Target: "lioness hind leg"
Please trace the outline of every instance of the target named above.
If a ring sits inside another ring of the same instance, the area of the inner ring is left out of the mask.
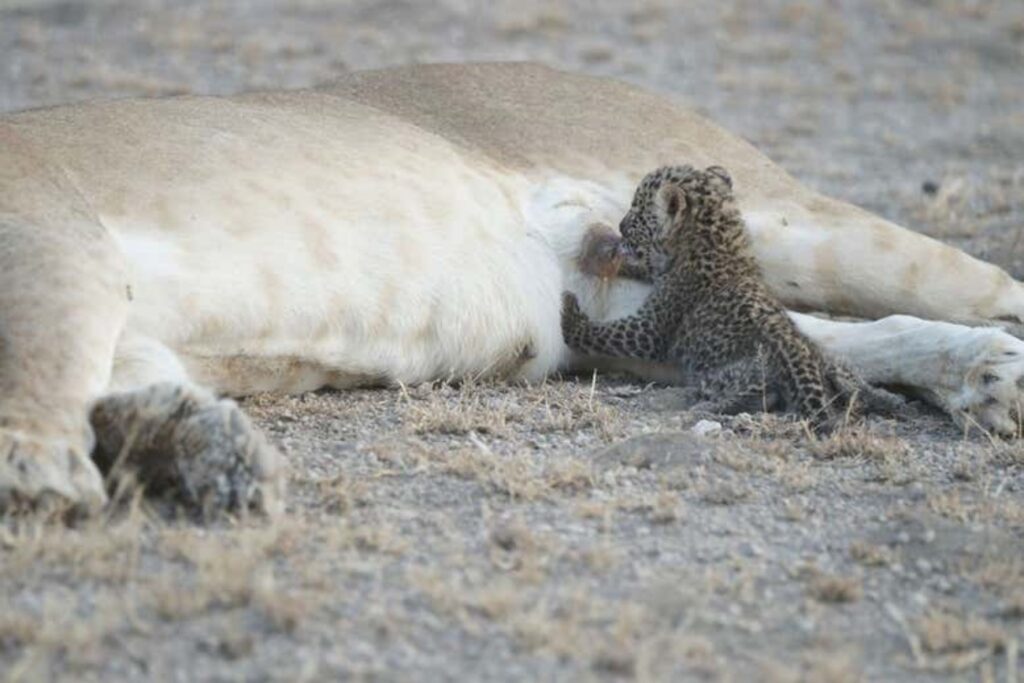
[[[902,227],[854,206],[810,193],[801,200],[767,210],[750,211],[745,216],[757,259],[771,290],[788,306],[800,310],[814,310],[873,319],[898,314],[964,324],[1024,324],[1024,285],[997,266],[977,259],[954,247]]]
[[[802,333],[809,337],[831,356],[840,359],[854,369],[866,382],[907,387],[921,398],[945,411],[965,427],[979,427],[1005,436],[1019,435],[1024,414],[1024,342],[996,328],[977,328],[904,316],[892,316],[873,322],[843,322],[790,313]]]
[[[274,516],[283,509],[285,478],[284,460],[231,399],[219,399],[210,392],[193,384],[172,350],[148,338],[131,337],[121,341],[116,354],[111,393],[97,401],[90,416],[97,440],[94,458],[104,471],[123,466],[133,471],[148,492],[166,496],[205,516],[220,511],[254,511]]]
[[[80,214],[61,215],[56,209],[39,222],[6,206],[0,192],[0,511],[58,503],[83,511],[94,511],[106,501],[102,479],[89,457],[93,439],[87,417],[89,404],[108,382],[115,343],[127,310],[126,280],[117,248],[99,225]],[[4,179],[0,172],[0,190]]]

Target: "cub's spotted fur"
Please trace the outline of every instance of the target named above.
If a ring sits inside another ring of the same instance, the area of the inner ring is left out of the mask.
[[[704,401],[703,409],[722,412],[781,409],[796,412],[822,425],[845,411],[855,395],[860,395],[869,409],[894,411],[902,402],[895,396],[867,385],[845,368],[823,357],[819,349],[799,333],[780,303],[768,291],[751,251],[748,235],[733,197],[731,177],[719,166],[700,171],[688,166],[664,167],[644,177],[619,228],[630,255],[620,274],[653,281],[655,287],[637,314],[607,323],[593,323],[582,313],[573,294],[565,294],[562,321],[564,339],[570,347],[587,353],[681,363],[688,382],[697,386]]]

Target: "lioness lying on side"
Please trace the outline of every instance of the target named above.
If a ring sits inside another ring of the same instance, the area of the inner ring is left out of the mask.
[[[98,443],[100,459],[140,455],[197,502],[280,510],[283,476],[280,458],[225,395],[392,384],[479,375],[536,379],[577,362],[560,335],[560,292],[571,290],[591,319],[613,319],[635,311],[650,289],[641,283],[603,278],[590,254],[628,205],[634,186],[649,169],[684,160],[702,168],[717,163],[730,169],[756,257],[771,291],[787,306],[869,318],[871,322],[841,323],[792,313],[799,331],[869,380],[913,387],[954,418],[1003,434],[1016,434],[1024,371],[1024,342],[990,325],[1024,320],[1024,286],[993,265],[805,188],[749,145],[668,99],[628,85],[521,64],[465,64],[416,67],[352,74],[324,89],[243,95],[98,102],[0,116],[0,499],[5,506],[55,498],[92,509],[107,498],[90,453]],[[649,365],[632,370],[654,374],[666,369]]]

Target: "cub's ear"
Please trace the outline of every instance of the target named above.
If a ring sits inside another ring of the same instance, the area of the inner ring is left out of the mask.
[[[681,187],[672,183],[666,183],[658,190],[658,204],[665,212],[668,219],[675,220],[687,207],[685,193]]]
[[[712,174],[722,180],[731,190],[733,187],[733,182],[731,176],[726,170],[726,169],[720,166],[714,165],[715,166],[710,166],[705,169],[706,173]]]

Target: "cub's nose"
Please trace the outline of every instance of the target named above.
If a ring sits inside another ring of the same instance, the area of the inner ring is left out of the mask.
[[[619,261],[635,254],[633,250],[624,240],[615,240],[600,244],[597,249],[598,257],[606,261]]]
[[[638,256],[636,249],[623,239],[616,245],[619,255],[623,258],[634,258]]]

